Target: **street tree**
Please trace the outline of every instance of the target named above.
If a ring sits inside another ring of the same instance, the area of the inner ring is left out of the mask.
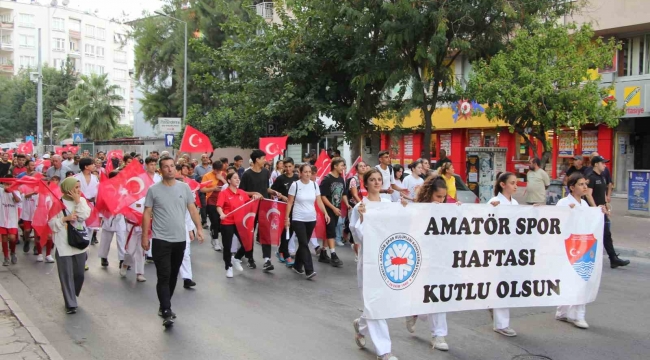
[[[509,125],[510,131],[520,134],[534,151],[538,155],[537,139],[543,146],[542,162],[546,163],[551,155],[551,145],[547,138],[547,130],[557,131],[564,127],[578,128],[589,123],[615,126],[623,111],[617,107],[616,101],[605,101],[611,88],[600,86],[600,76],[593,76],[597,69],[612,65],[612,56],[621,46],[613,39],[606,40],[595,36],[590,25],[577,26],[573,25],[563,26],[554,21],[548,21],[515,32],[513,39],[507,48],[488,60],[480,60],[475,63],[465,94],[481,103],[487,104],[486,115],[492,121],[502,120]]]
[[[109,84],[107,74],[98,75],[93,74],[89,76],[82,75],[78,84],[69,94],[67,106],[71,107],[78,113],[79,121],[79,129],[83,133],[85,138],[96,140],[103,140],[110,139],[113,130],[118,124],[121,115],[123,111],[120,107],[113,104],[124,99],[121,95],[115,94],[119,86]]]

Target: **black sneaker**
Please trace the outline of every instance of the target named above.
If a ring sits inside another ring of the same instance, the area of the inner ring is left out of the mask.
[[[341,260],[338,257],[336,253],[332,253],[331,258],[331,262],[330,262],[332,266],[337,267],[342,266],[343,264]]]
[[[250,259],[249,259],[247,264],[248,268],[252,269],[256,269],[256,264],[254,260]]]
[[[270,260],[266,260],[263,266],[263,270],[267,272],[270,271],[274,270],[274,267]]]
[[[306,271],[297,269],[294,267],[292,267],[292,270],[296,273],[300,275],[302,275],[306,273],[304,272]]]
[[[101,261],[101,266],[104,267],[108,267],[109,265],[109,263],[107,259],[106,258],[102,258]]]
[[[96,232],[93,232],[93,234],[91,240],[91,245],[95,245],[99,243],[99,241],[97,239]]]
[[[310,274],[307,274],[306,277],[307,280],[309,280],[316,276],[317,273],[315,271]]]
[[[163,317],[163,311],[160,307],[159,309],[158,314],[159,317]],[[172,311],[170,309],[172,319],[176,319],[176,314]]]
[[[318,261],[322,263],[328,263],[328,265],[331,261],[330,258],[327,254],[326,250],[324,248],[320,253],[319,259]]]
[[[196,283],[190,279],[184,279],[184,283],[183,287],[187,289],[189,289],[197,285],[196,284]]]
[[[66,314],[76,314],[77,308],[75,307],[69,307],[71,308],[66,308]]]
[[[173,317],[171,316],[166,316],[168,317],[164,317],[163,320],[162,325],[166,328],[172,327],[174,323]]]
[[[146,262],[148,264],[154,263],[153,257],[148,257],[147,255],[145,263]]]
[[[621,259],[617,256],[613,258],[610,258],[610,264],[611,268],[616,268],[620,266],[626,266],[630,264],[630,261],[628,260]]]
[[[36,246],[34,246],[33,251],[33,255],[39,255],[38,250]]]
[[[30,249],[29,243],[28,241],[24,241],[23,250],[24,253],[28,253]]]

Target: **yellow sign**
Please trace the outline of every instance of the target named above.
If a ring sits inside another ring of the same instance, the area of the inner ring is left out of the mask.
[[[625,106],[631,107],[636,106],[641,106],[641,87],[639,86],[632,86],[628,87],[624,87],[624,102]]]

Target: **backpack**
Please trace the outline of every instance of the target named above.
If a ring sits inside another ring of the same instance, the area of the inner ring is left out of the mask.
[[[391,178],[393,175],[393,167],[389,165],[388,167]],[[380,166],[381,165],[376,165],[375,167],[377,170],[382,171],[382,170]]]

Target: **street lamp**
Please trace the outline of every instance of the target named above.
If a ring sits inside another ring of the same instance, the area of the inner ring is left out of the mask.
[[[184,93],[183,98],[183,118],[182,122],[186,121],[187,109],[187,68],[188,60],[187,55],[188,37],[187,26],[187,22],[157,11],[153,12],[158,15],[166,17],[184,24],[185,35],[184,40],[185,38],[184,45],[184,74],[183,89]]]

